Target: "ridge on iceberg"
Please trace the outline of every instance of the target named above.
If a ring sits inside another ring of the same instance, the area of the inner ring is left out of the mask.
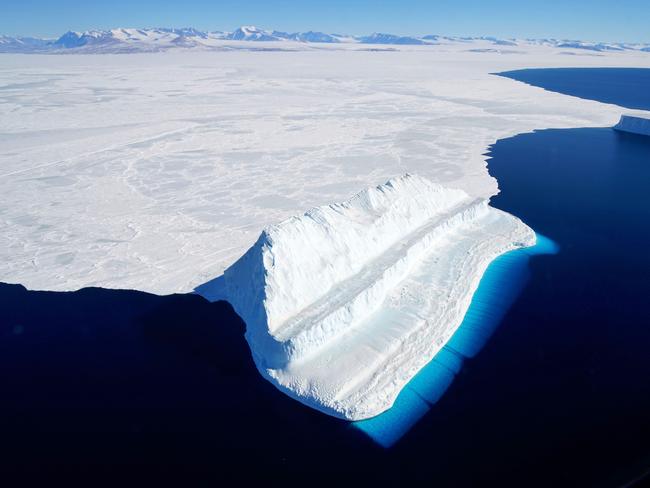
[[[464,191],[446,188],[417,176],[408,174],[363,191],[342,203],[319,207],[265,229],[255,244],[222,275],[226,298],[246,323],[246,338],[259,371],[284,392],[306,404],[331,415],[352,420],[370,418],[390,408],[401,388],[442,348],[460,324],[483,273],[492,259],[514,248],[534,245],[535,233],[515,217],[489,206],[486,199],[472,199]]]

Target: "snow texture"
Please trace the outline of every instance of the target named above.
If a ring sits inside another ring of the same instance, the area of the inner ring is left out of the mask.
[[[102,55],[0,54],[0,282],[21,283],[32,290],[73,290],[89,286],[135,289],[159,294],[186,293],[220,275],[254,244],[264,227],[310,208],[344,200],[360,189],[411,172],[448,187],[461,188],[473,198],[488,198],[498,192],[497,182],[487,173],[485,151],[498,139],[537,129],[615,125],[622,112],[647,117],[648,112],[623,110],[616,106],[553,93],[489,73],[535,66],[650,66],[650,55],[631,50],[565,57],[562,50],[548,45],[506,46],[521,52],[469,52],[474,48],[494,45],[490,39],[421,46],[389,46],[396,51],[367,51],[369,45],[341,42],[289,52],[221,51]],[[261,42],[251,43],[266,48],[291,43]],[[124,37],[144,34],[126,31]]]
[[[402,387],[433,357],[459,326],[486,267],[495,257],[512,249],[534,245],[535,233],[513,216],[490,207],[485,199],[474,199],[462,190],[448,189],[417,176],[404,175],[375,188],[366,189],[343,203],[319,207],[264,230],[255,244],[223,274],[225,296],[246,323],[246,336],[259,371],[279,388],[308,405],[335,416],[355,420],[371,417],[389,409]]]
[[[622,115],[620,120],[614,128],[619,131],[632,133],[642,135],[650,136],[650,117],[638,117],[626,115]]]

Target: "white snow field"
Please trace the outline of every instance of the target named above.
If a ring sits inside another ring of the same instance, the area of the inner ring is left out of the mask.
[[[277,50],[280,43],[254,43],[257,48],[277,51],[253,52],[241,50],[204,52],[178,50],[163,53],[102,55],[0,55],[0,282],[21,283],[31,289],[72,290],[88,286],[135,289],[161,294],[189,291],[218,276],[254,244],[264,227],[319,205],[342,201],[358,191],[409,171],[448,187],[461,188],[473,198],[487,198],[497,192],[497,182],[487,174],[484,152],[499,138],[546,127],[613,126],[622,114],[619,107],[553,93],[488,73],[527,67],[562,66],[650,66],[650,54],[638,51],[592,52],[540,45],[502,48],[477,41],[427,46],[391,46],[352,44],[291,44],[289,51]]]
[[[279,388],[308,405],[335,416],[355,421],[372,417],[391,407],[399,391],[445,344],[462,321],[478,283],[489,263],[501,253],[535,244],[535,233],[517,218],[488,206],[486,199],[473,198],[461,190],[448,189],[417,176],[404,175],[375,188],[366,189],[343,203],[315,208],[264,230],[254,246],[224,272],[223,294],[246,323],[246,336],[259,371]]]

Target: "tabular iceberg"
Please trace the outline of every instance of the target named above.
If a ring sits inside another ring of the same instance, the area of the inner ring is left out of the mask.
[[[284,392],[306,404],[331,415],[352,420],[368,419],[390,408],[402,387],[440,350],[461,323],[482,275],[492,259],[510,250],[535,244],[535,232],[513,216],[489,206],[486,199],[472,199],[464,191],[446,188],[417,176],[408,174],[363,191],[342,203],[319,207],[265,229],[255,244],[223,274],[224,296],[246,323],[246,338],[259,371]]]
[[[624,132],[627,132],[642,135],[650,136],[650,118],[639,117],[627,115],[622,115],[619,122],[614,126],[614,129]]]

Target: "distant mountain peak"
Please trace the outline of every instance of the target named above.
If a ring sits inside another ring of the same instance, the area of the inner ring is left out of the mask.
[[[594,51],[625,51],[650,52],[650,44],[601,43],[570,40],[542,39],[500,39],[492,36],[472,37],[452,37],[435,35],[413,36],[406,36],[377,32],[363,36],[332,34],[317,31],[295,32],[291,33],[282,31],[262,29],[254,25],[243,25],[231,32],[211,31],[202,31],[191,27],[169,28],[164,27],[152,28],[125,28],[121,27],[108,30],[67,31],[57,39],[41,39],[30,37],[12,37],[0,35],[0,52],[28,53],[53,52],[113,53],[162,51],[175,48],[222,49],[230,49],[234,46],[228,46],[229,41],[313,43],[328,43],[384,45],[423,46],[450,43],[482,43],[481,50],[498,51],[499,46],[514,46],[523,47],[527,45],[544,46],[563,49],[578,49]],[[238,44],[239,49],[246,48]],[[249,49],[258,49],[252,45]],[[288,47],[291,50],[298,46]]]
[[[418,45],[427,44],[421,39],[405,36],[399,36],[391,34],[383,33],[374,33],[369,36],[365,36],[358,38],[361,42],[369,44],[387,44],[410,45]]]

